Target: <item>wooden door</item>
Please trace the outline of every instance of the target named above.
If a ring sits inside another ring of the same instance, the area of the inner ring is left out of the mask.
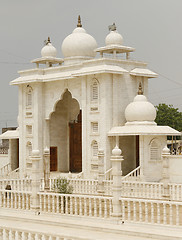
[[[136,167],[138,167],[140,163],[139,162],[139,135],[136,135]]]
[[[72,123],[69,123],[69,132],[70,150],[70,171],[73,172],[81,172],[82,170],[82,129],[81,114],[81,110],[80,113],[78,117],[78,120]]]
[[[19,168],[19,139],[17,139],[17,168]]]
[[[50,147],[50,171],[57,171],[57,147]]]

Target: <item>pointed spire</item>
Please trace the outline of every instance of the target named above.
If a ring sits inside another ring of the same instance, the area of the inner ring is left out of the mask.
[[[51,43],[50,38],[49,36],[47,42],[47,43]]]
[[[49,45],[47,44],[51,43],[50,38],[49,36],[47,40],[44,40],[44,45]]]
[[[143,91],[142,86],[140,81],[138,91],[138,95],[143,95]]]
[[[78,17],[78,22],[77,27],[82,27],[80,14]]]

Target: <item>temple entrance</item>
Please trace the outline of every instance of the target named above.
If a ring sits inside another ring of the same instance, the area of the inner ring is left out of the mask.
[[[62,97],[62,99],[57,102],[54,109],[54,113],[53,111],[50,118],[49,132],[50,130],[50,171],[64,172],[66,173],[70,171],[73,172],[78,172],[82,171],[82,121],[81,112],[79,104],[77,100],[73,98],[70,92],[66,90]]]
[[[70,143],[69,141],[70,157],[70,171],[73,172],[81,172],[82,170],[82,122],[81,109],[80,112],[77,118],[77,120],[69,123],[69,135]]]

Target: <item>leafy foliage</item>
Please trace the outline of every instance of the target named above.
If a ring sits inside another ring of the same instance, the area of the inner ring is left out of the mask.
[[[65,178],[60,178],[56,179],[56,180],[54,184],[54,191],[58,193],[65,194],[72,194],[73,192],[73,187],[74,186],[70,185],[69,181]]]
[[[173,105],[167,105],[163,103],[156,106],[157,114],[156,120],[155,120],[158,125],[169,126],[179,131],[182,131],[182,113],[181,111],[180,113],[178,108],[174,108]]]

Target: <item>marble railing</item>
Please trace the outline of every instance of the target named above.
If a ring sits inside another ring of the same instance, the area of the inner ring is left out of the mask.
[[[0,169],[0,176],[4,176],[8,175],[9,172],[10,174],[11,170],[11,164],[9,163],[5,165]]]
[[[122,177],[122,181],[140,181],[140,166],[139,166],[125,176]]]
[[[65,194],[49,193],[45,193],[39,192],[38,195],[39,195],[40,207],[40,212],[53,213],[61,214],[65,215],[76,216],[92,217],[101,218],[108,218],[111,216],[112,210],[112,198],[110,197],[94,196],[85,195]]]
[[[163,183],[144,182],[132,181],[125,181],[123,182],[122,183],[122,197],[129,197],[151,199],[163,199]]]
[[[26,179],[26,178],[24,179],[0,179],[0,189],[6,189],[8,185],[10,186],[11,190],[24,191],[31,191],[32,189],[32,183],[31,185],[32,180],[30,179]]]
[[[30,210],[30,204],[31,192],[24,192],[8,190],[0,190],[0,207],[3,208],[20,209],[26,210]]]
[[[104,219],[112,218],[113,206],[113,197],[95,196],[88,195],[68,194],[63,194],[43,192],[38,192],[37,195],[39,211],[43,213],[52,214],[56,214],[68,216],[87,217],[93,218]],[[134,198],[126,198],[122,197],[118,200],[120,201],[122,221],[153,224],[169,225],[182,226],[182,202],[177,201],[159,200],[146,199]],[[24,192],[8,190],[0,190],[0,208],[5,208],[31,211],[31,192]]]
[[[124,198],[120,198],[121,206],[122,220],[125,221],[130,222],[147,223],[154,224],[171,225],[182,226],[182,203],[180,202],[163,201],[157,200],[146,200],[142,199]]]
[[[181,201],[182,201],[182,184],[169,183],[168,185],[169,187],[169,192],[170,200]]]
[[[52,234],[40,232],[29,230],[25,230],[17,229],[13,227],[0,227],[0,239],[7,240],[35,240],[33,239],[39,240],[43,240],[47,239],[52,240],[80,240],[84,238],[76,237],[70,237],[60,234],[59,235],[55,233],[56,234]]]
[[[164,192],[163,183],[146,182],[134,181],[121,181],[121,189],[122,187],[121,196],[123,197],[136,198],[151,199],[164,199]],[[73,187],[73,194],[92,195],[99,196],[98,189],[98,180],[80,179],[67,179]],[[0,189],[5,190],[10,186],[11,190],[20,191],[32,191],[32,180],[27,178],[25,179],[8,179],[0,180]],[[168,199],[172,201],[182,201],[182,184],[168,183],[168,189],[169,195]],[[102,195],[107,196],[112,196],[112,181],[103,180],[103,190]],[[54,184],[57,179],[50,179],[50,191],[54,191]],[[45,180],[41,179],[40,184],[40,191],[44,191],[44,181]]]

